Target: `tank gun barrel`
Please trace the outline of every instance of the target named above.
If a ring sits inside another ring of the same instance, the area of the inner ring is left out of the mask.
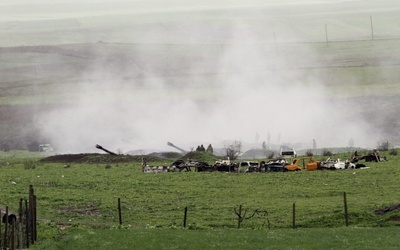
[[[183,153],[186,153],[189,152],[176,146],[172,143],[171,142],[167,142],[167,145],[173,147],[177,149]]]
[[[95,148],[96,146],[96,148],[104,151],[111,155],[117,155],[117,154],[108,150],[97,144],[96,144]]]

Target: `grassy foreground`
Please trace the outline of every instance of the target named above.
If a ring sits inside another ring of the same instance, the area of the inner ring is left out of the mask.
[[[398,249],[400,242],[399,236],[400,231],[400,227],[378,228],[354,228],[303,229],[299,230],[288,229],[278,230],[225,230],[221,231],[207,230],[159,229],[75,229],[70,231],[68,235],[58,242],[50,240],[46,241],[34,246],[34,249],[141,249]]]
[[[0,195],[1,207],[8,206],[11,212],[17,211],[19,199],[27,196],[28,186],[33,185],[37,196],[38,216],[38,241],[35,246],[39,249],[109,249],[110,244],[115,249],[127,249],[134,245],[142,249],[183,249],[190,245],[200,248],[234,249],[253,248],[294,248],[300,249],[321,248],[365,248],[376,249],[386,243],[387,249],[398,245],[398,237],[390,237],[399,233],[400,210],[396,209],[377,214],[377,210],[383,211],[388,207],[399,204],[399,197],[400,157],[388,155],[390,161],[377,163],[367,163],[368,169],[282,173],[259,173],[243,174],[190,172],[147,174],[141,173],[140,162],[116,162],[115,158],[109,161],[109,156],[91,163],[57,162],[42,162],[43,155],[27,155],[21,152],[0,153],[0,175],[2,190]],[[344,226],[343,192],[347,193],[349,212],[349,228]],[[247,213],[239,231],[237,227],[238,217],[235,213],[241,205]],[[292,204],[296,204],[296,230],[292,229]],[[117,198],[121,198],[122,225],[119,225]],[[184,207],[188,207],[187,226],[183,228]],[[349,157],[349,153],[334,156],[343,159]],[[168,165],[167,161],[153,163]]]

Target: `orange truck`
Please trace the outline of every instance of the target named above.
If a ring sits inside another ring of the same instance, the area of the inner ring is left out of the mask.
[[[319,162],[312,157],[303,157],[301,158],[295,158],[292,164],[286,164],[285,167],[288,171],[292,171],[309,170],[307,171],[317,170],[318,168]]]

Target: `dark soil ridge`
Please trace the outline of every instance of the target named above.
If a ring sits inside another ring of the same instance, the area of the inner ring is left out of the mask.
[[[161,161],[162,159],[153,156],[143,155],[137,155],[133,156],[129,155],[116,155],[102,154],[98,154],[92,153],[94,154],[68,154],[56,155],[47,157],[40,160],[40,162],[49,163],[88,163],[92,164],[101,163],[121,163],[138,162],[142,162],[143,157],[148,161]]]

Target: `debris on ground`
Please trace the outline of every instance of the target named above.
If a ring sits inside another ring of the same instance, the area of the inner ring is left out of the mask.
[[[385,214],[393,211],[400,210],[400,204],[396,204],[389,206],[375,210],[374,213],[377,215],[385,215]]]

